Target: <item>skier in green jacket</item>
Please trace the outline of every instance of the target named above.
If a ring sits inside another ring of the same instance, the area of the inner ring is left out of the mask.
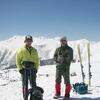
[[[70,84],[70,66],[71,62],[73,59],[73,50],[70,46],[69,48],[66,37],[62,37],[60,40],[61,46],[57,48],[54,54],[54,59],[56,63],[56,79],[55,90],[56,92],[54,98],[58,98],[60,96],[61,92],[60,89],[61,91],[61,78],[63,75],[65,87],[65,98],[69,98],[70,96],[71,85]]]
[[[25,37],[25,41],[24,42],[25,44],[26,45],[20,48],[19,49],[16,54],[16,65],[22,77],[23,94],[23,97],[25,97],[25,95],[28,90],[28,80],[30,80],[30,87],[31,85],[32,89],[35,89],[36,85],[36,74],[38,70],[39,64],[39,59],[38,55],[37,50],[33,47],[31,45],[33,41],[33,40],[32,36],[28,35]]]

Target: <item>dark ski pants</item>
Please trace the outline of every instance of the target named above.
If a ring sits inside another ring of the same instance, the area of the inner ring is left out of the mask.
[[[30,85],[32,89],[35,89],[36,85],[36,69],[32,68],[34,69],[25,69],[22,75],[22,86],[23,92],[23,96],[24,98],[27,91],[28,93],[28,81],[30,81]]]
[[[56,83],[61,83],[62,77],[63,75],[64,80],[64,84],[70,83],[70,68],[68,66],[66,69],[56,68]],[[59,67],[60,67],[60,66],[59,65]]]

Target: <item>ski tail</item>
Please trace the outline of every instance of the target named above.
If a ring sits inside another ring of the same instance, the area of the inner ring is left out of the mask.
[[[82,78],[83,83],[85,83],[85,75],[83,71],[83,67],[84,67],[82,64],[82,60],[80,48],[80,45],[77,46],[78,52],[80,63],[81,68]]]
[[[87,45],[87,49],[88,57],[88,72],[89,80],[88,83],[90,87],[91,85],[91,81],[92,75],[91,70],[90,57],[91,56],[90,51],[90,41]]]

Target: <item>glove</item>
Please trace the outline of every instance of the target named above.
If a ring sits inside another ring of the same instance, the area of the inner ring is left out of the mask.
[[[63,63],[64,59],[62,55],[59,55],[57,59],[58,64],[59,63]]]
[[[37,69],[36,72],[37,74]]]
[[[23,74],[24,72],[24,68],[23,68],[19,70],[20,74]]]
[[[37,69],[35,68],[33,68],[33,72],[36,73],[37,73]]]
[[[36,74],[37,73],[37,69],[35,69]]]

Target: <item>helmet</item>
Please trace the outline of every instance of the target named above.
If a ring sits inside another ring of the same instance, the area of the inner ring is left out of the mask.
[[[33,42],[33,39],[31,35],[26,35],[25,37],[25,41],[23,42],[26,42],[26,40],[32,40]]]

